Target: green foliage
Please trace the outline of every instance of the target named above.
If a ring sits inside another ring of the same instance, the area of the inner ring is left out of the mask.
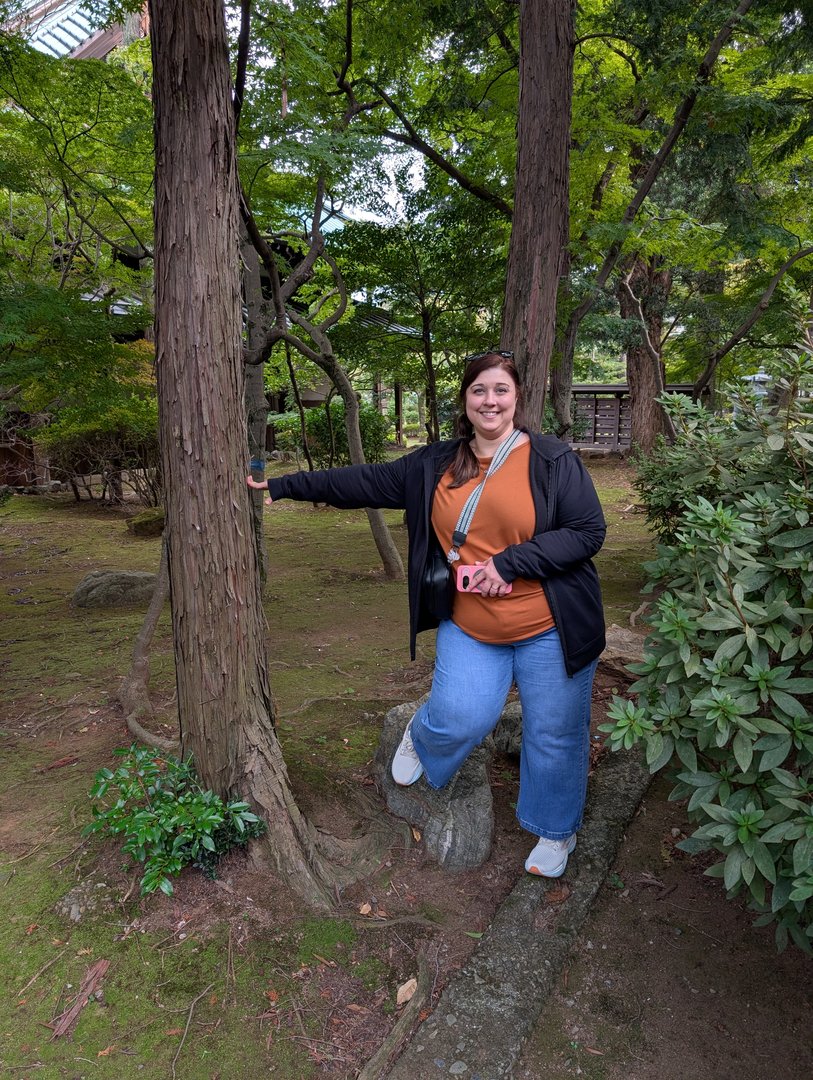
[[[306,410],[306,436],[313,461],[319,468],[350,464],[343,402],[339,399],[333,399],[328,406],[314,407]],[[376,463],[384,460],[391,425],[389,419],[381,414],[370,404],[360,403],[359,424],[366,462]],[[278,450],[302,452],[300,416],[297,412],[272,416]]]
[[[125,760],[115,771],[105,768],[96,773],[90,797],[107,803],[93,806],[93,820],[84,833],[105,833],[126,838],[122,849],[146,867],[141,882],[142,895],[160,889],[169,896],[174,891],[169,876],[177,875],[184,866],[193,864],[213,878],[217,860],[233,847],[242,845],[265,832],[265,823],[252,813],[247,803],[236,801],[227,804],[211,791],[204,791],[197,780],[191,762],[161,756],[154,750],[134,745],[114,752]]]
[[[760,408],[755,399],[739,395],[733,416],[715,419],[682,399],[662,399],[680,428],[676,447],[661,446],[641,470],[638,487],[664,540],[649,567],[650,589],[661,589],[649,618],[644,661],[629,668],[640,677],[629,690],[635,700],[615,699],[605,726],[613,749],[643,741],[652,772],[674,762],[678,769],[673,798],[688,800],[688,812],[699,828],[680,846],[691,852],[714,850],[724,857],[706,873],[722,879],[731,896],[744,892],[764,923],[776,920],[779,947],[790,939],[810,951],[813,932],[813,500],[809,485],[813,471],[813,350],[806,347],[800,358],[786,358],[775,371],[777,399],[772,408]]]

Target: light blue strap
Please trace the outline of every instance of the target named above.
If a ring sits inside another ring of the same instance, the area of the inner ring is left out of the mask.
[[[502,466],[522,434],[521,430],[515,429],[512,433],[499,447],[494,455],[484,478],[469,496],[461,512],[452,537],[452,546],[447,553],[447,561],[451,564],[460,559],[459,550],[465,540],[487,479],[491,476]]]

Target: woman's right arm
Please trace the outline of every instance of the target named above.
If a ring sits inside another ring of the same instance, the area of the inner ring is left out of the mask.
[[[300,501],[323,502],[342,509],[369,508],[403,509],[405,505],[406,478],[411,455],[405,454],[391,462],[359,465],[310,472],[302,471],[271,478],[265,484],[249,483],[251,487],[267,487],[272,502],[284,498]]]

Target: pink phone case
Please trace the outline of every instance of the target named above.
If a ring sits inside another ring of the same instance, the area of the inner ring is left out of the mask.
[[[457,567],[456,572],[456,586],[458,591],[465,592],[480,592],[479,588],[470,589],[471,580],[475,571],[481,568],[476,565],[462,564]],[[512,585],[508,583],[505,595],[512,591]]]

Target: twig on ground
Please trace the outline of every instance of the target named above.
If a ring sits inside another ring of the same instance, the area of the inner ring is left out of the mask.
[[[196,1004],[202,998],[213,988],[214,983],[211,983],[193,1000],[189,1007],[187,1021],[180,1043],[172,1061],[171,1069],[173,1080],[175,1080],[176,1074],[176,1064],[186,1039]]]
[[[24,855],[3,864],[0,864],[0,869],[4,869],[27,859],[37,851],[48,843],[52,836],[59,830],[60,826],[56,826],[46,838]]]
[[[406,1037],[425,1004],[429,1000],[433,981],[426,954],[423,950],[418,956],[418,970],[417,987],[414,994],[407,1004],[403,1012],[380,1047],[358,1074],[357,1080],[379,1080],[393,1055]]]
[[[39,977],[43,973],[60,959],[68,949],[69,945],[58,954],[58,955],[50,960],[38,970],[25,986],[18,991],[16,996],[19,997],[28,990]]]

